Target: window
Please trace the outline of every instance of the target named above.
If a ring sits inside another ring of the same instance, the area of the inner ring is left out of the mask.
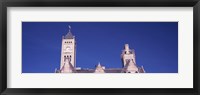
[[[64,56],[64,63],[66,60],[66,56]]]

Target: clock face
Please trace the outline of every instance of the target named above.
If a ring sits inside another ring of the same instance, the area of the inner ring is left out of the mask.
[[[68,52],[72,52],[73,51],[72,46],[66,46],[65,51]]]

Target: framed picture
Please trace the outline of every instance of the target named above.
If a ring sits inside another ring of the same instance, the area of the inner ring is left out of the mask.
[[[1,61],[0,65],[1,69],[0,78],[1,94],[6,95],[21,94],[23,95],[32,94],[100,94],[104,93],[111,94],[128,94],[145,95],[149,94],[174,95],[191,95],[195,94],[199,95],[199,62],[198,58],[199,54],[199,17],[200,4],[199,0],[185,0],[181,1],[177,0],[160,1],[154,0],[123,0],[105,0],[97,1],[87,0],[83,1],[79,0],[50,0],[42,1],[38,0],[34,1],[28,0],[9,0],[5,1],[1,1],[1,20],[0,24],[1,34]]]

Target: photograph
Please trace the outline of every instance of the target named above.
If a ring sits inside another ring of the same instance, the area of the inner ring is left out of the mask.
[[[184,95],[199,94],[199,78],[199,47],[199,18],[200,0],[163,0],[165,1],[151,0],[103,0],[99,1],[89,0],[84,1],[76,0],[38,0],[34,1],[28,0],[5,0],[0,2],[1,30],[1,47],[2,55],[0,68],[1,72],[0,77],[0,93],[3,95],[23,94],[21,95],[35,95],[39,94],[43,95],[50,94],[62,95],[73,94],[79,95],[90,94],[106,94],[145,95],[149,94],[170,95]]]
[[[1,61],[0,66],[1,70],[0,79],[0,95],[11,95],[15,94],[26,95],[45,95],[49,94],[61,95],[74,94],[78,95],[91,94],[105,94],[114,95],[112,94],[139,95],[155,94],[164,95],[183,95],[199,94],[199,78],[199,70],[200,66],[198,61],[199,59],[199,38],[200,0],[159,0],[103,0],[99,1],[89,0],[21,0],[4,0],[0,3],[1,37]]]
[[[134,74],[138,73],[178,73],[178,22],[22,22],[22,73],[67,73],[65,74],[74,73],[130,73]]]

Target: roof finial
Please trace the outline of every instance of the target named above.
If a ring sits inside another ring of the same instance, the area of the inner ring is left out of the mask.
[[[101,63],[99,61],[97,67],[101,67]]]
[[[71,32],[71,27],[72,26],[68,25],[69,29],[69,32]]]
[[[72,26],[68,25],[69,30],[66,36],[65,35],[65,39],[73,39],[74,37],[71,32],[71,27]]]

